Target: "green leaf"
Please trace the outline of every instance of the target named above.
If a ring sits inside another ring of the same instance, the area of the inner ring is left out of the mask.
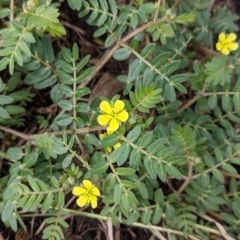
[[[147,58],[151,56],[152,56],[155,51],[156,45],[155,43],[150,43],[152,44],[149,44],[145,47],[144,48],[141,52],[140,54],[143,58]]]
[[[213,169],[212,174],[213,172],[213,175],[220,183],[224,183],[225,180],[223,175],[221,171],[218,169]]]
[[[222,101],[222,106],[223,110],[227,113],[232,111],[233,107],[233,105],[232,98],[228,95],[223,95],[221,101],[222,99],[221,103]]]
[[[114,202],[115,204],[119,204],[122,198],[122,190],[123,192],[121,185],[120,184],[116,184],[114,188]]]
[[[15,115],[24,113],[26,111],[25,108],[22,107],[18,105],[7,105],[6,107],[5,105],[5,110],[11,115]]]
[[[172,165],[168,164],[166,164],[165,167],[166,172],[170,175],[177,179],[181,180],[182,179],[182,175],[178,169]]]
[[[115,169],[115,173],[118,175],[123,176],[130,176],[134,174],[136,170],[131,168],[119,167]]]
[[[150,220],[151,220],[152,212],[150,209],[147,209],[143,211],[141,218],[142,223],[146,225],[149,224]]]
[[[75,97],[77,98],[80,98],[91,93],[91,90],[89,88],[85,87],[81,88],[76,91]]]
[[[26,31],[24,32],[23,32],[22,36],[25,41],[29,43],[34,43],[36,41],[34,37],[33,38],[33,34],[27,31]]]
[[[166,172],[164,163],[156,161],[155,162],[155,166],[156,172],[158,176],[161,180],[163,182],[165,182],[167,177],[167,173]]]
[[[168,82],[165,86],[165,95],[170,102],[174,102],[176,99],[176,95],[175,90],[173,85],[169,83]]]
[[[151,61],[151,65],[155,66],[157,68],[161,67],[161,66],[167,62],[170,56],[170,53],[169,52],[165,52],[163,53],[162,53],[155,58]]]
[[[127,194],[125,192],[122,196],[121,202],[126,211],[128,211],[130,207],[130,200]]]
[[[232,208],[235,215],[239,220],[240,218],[240,203],[236,202],[233,202],[232,204]]]
[[[4,109],[1,107],[0,108],[0,120],[1,118],[4,119],[10,118],[10,116],[8,112]]]
[[[130,98],[133,105],[138,110],[142,112],[149,113],[149,109],[155,107],[157,103],[159,103],[162,99],[160,93],[162,90],[159,88],[156,89],[155,84],[151,84],[151,85],[142,86],[135,91],[135,93],[131,92],[130,93]]]
[[[134,60],[130,65],[128,76],[129,80],[132,81],[136,79],[139,75],[144,66],[144,63],[141,61],[143,60],[141,60],[137,58],[137,59]]]
[[[156,179],[157,175],[156,170],[154,166],[154,161],[151,157],[147,156],[145,156],[144,159],[144,165],[147,170],[149,174],[152,179]]]
[[[129,141],[134,142],[136,140],[137,140],[141,133],[141,126],[137,126],[135,127],[128,133],[127,138]]]
[[[80,10],[82,6],[82,0],[67,0],[69,7],[73,10],[75,10],[80,11]]]
[[[131,54],[131,51],[127,48],[121,48],[119,49],[114,53],[113,58],[119,61],[122,61],[128,59]]]
[[[44,61],[48,63],[52,63],[54,59],[54,53],[53,49],[52,44],[49,37],[46,35],[45,34],[41,40],[43,51],[42,57]]]
[[[53,200],[53,193],[49,192],[45,197],[42,204],[41,211],[43,214],[47,212],[50,208]]]
[[[58,106],[67,111],[71,111],[73,107],[72,103],[70,101],[66,100],[62,100],[58,102]]]
[[[156,9],[155,4],[153,3],[144,3],[146,4],[142,4],[139,9],[140,12],[149,14],[154,12]]]
[[[218,98],[217,95],[213,95],[209,97],[208,100],[208,106],[210,110],[214,109],[217,105]]]
[[[215,86],[218,84],[223,85],[230,82],[230,78],[232,71],[232,69],[228,66],[227,61],[227,56],[223,55],[219,56],[221,57],[213,57],[211,60],[211,62],[206,63],[204,73],[207,77],[205,80],[207,83],[210,83]]]
[[[116,0],[108,0],[108,2],[110,9],[114,16],[115,15],[116,16],[118,12],[117,7],[115,1]]]
[[[90,58],[90,55],[87,55],[77,64],[76,69],[77,72],[81,70],[88,62]]]
[[[29,184],[33,190],[33,191],[38,192],[40,191],[40,189],[38,185],[35,180],[36,179],[34,179],[29,175],[28,177],[27,175],[27,180]]]
[[[79,56],[79,49],[76,43],[74,43],[72,48],[72,52],[73,60],[76,61],[78,60]]]
[[[155,141],[147,147],[146,152],[152,155],[154,155],[159,152],[160,149],[162,149],[165,143],[165,139],[163,138],[161,138]]]
[[[153,210],[152,219],[151,217],[151,222],[155,225],[157,225],[161,219],[163,211],[161,208],[157,207]]]
[[[77,104],[75,110],[78,112],[85,113],[90,111],[91,110],[89,104],[84,102],[80,102],[78,103]]]
[[[115,186],[116,180],[116,176],[112,173],[110,173],[106,178],[103,186],[103,190],[106,194],[110,192],[113,188]]]
[[[10,218],[13,214],[13,212],[15,208],[14,204],[9,200],[5,205],[3,211],[1,215],[2,221],[4,222]]]
[[[43,67],[41,67],[36,70],[28,74],[27,75],[24,81],[24,83],[29,85],[34,84],[48,78],[51,74],[51,70],[49,68]]]
[[[104,147],[112,146],[117,143],[119,142],[119,136],[116,134],[112,134],[110,135],[109,135],[103,138],[100,142],[100,144]]]
[[[5,57],[1,59],[0,62],[0,71],[4,70],[8,64],[9,60],[9,57]]]
[[[105,161],[102,161],[98,162],[98,163],[94,165],[92,169],[90,169],[89,173],[92,174],[99,174],[105,172],[107,171],[105,170],[107,170],[109,166],[107,162]]]
[[[125,188],[136,189],[138,188],[138,185],[135,183],[131,181],[127,180],[122,180],[121,182],[122,184]]]
[[[92,72],[93,72],[94,68],[95,67],[90,67],[88,68],[84,71],[77,77],[76,82],[78,85],[80,83],[88,77],[89,77]]]
[[[2,8],[1,10],[0,8],[0,18],[3,18],[9,15],[10,13],[10,9],[6,8]]]
[[[86,134],[85,137],[86,141],[91,144],[95,146],[99,146],[99,140],[95,135],[91,134]]]
[[[118,157],[117,162],[118,166],[120,166],[124,164],[128,158],[130,151],[131,148],[130,147],[127,143],[124,143],[120,145],[122,146],[117,149],[114,151],[118,151]]]
[[[226,171],[234,174],[238,174],[238,171],[231,165],[227,163],[223,163],[222,166],[222,168]]]
[[[28,154],[24,157],[23,162],[27,168],[29,168],[33,166],[34,166],[37,161],[38,157],[38,153],[36,152],[32,152]]]
[[[137,169],[139,167],[142,156],[141,151],[140,153],[139,149],[134,149],[131,151],[130,158],[130,167],[134,169]]]
[[[161,190],[160,188],[156,190],[154,194],[154,199],[155,203],[159,205],[160,206],[162,206],[164,203],[164,195],[162,189]]]
[[[63,168],[66,168],[71,164],[73,156],[72,154],[68,154],[63,160],[62,165]]]
[[[67,126],[71,124],[72,122],[72,116],[68,114],[62,114],[58,116],[55,118],[55,123],[60,126]]]
[[[136,145],[141,148],[145,149],[151,142],[153,138],[154,137],[153,132],[149,132],[145,134],[145,135],[138,139],[137,143]]]
[[[9,97],[10,96],[0,95],[0,105],[12,103],[13,102],[13,98]]]
[[[139,181],[139,189],[138,187],[141,197],[144,199],[148,199],[149,198],[149,194],[148,189],[145,183],[141,181],[140,183]]]
[[[240,114],[240,95],[234,95],[233,98],[233,102],[235,111],[239,114]]]
[[[7,154],[8,155],[10,159],[17,160],[18,160],[22,159],[23,155],[23,151],[19,148],[15,147],[10,147],[9,149],[8,147]]]

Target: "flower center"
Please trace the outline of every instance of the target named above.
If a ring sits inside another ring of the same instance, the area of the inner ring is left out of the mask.
[[[223,48],[229,48],[229,46],[231,43],[232,42],[226,41],[223,43]]]

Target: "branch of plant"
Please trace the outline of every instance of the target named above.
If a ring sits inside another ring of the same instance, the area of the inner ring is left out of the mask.
[[[182,236],[184,236],[184,234],[183,232],[171,229],[157,226],[151,225],[150,224],[146,225],[143,224],[138,222],[136,222],[131,225],[133,226],[140,227],[146,229],[153,229],[157,230],[161,232],[164,232],[176,234]],[[90,213],[79,211],[74,210],[70,209],[62,209],[68,212],[73,214],[76,215],[84,216],[97,219],[101,219],[106,221],[110,219],[109,217],[104,216],[92,213]],[[189,234],[189,239],[197,240],[201,240],[200,239],[195,237],[196,236],[190,235]]]
[[[35,134],[31,135],[25,134],[10,128],[3,126],[0,125],[0,130],[4,131],[5,132],[10,133],[23,139],[27,141],[30,141],[33,145],[37,145],[36,144],[34,140],[35,135],[36,136],[41,137],[45,134],[43,133],[39,134]],[[67,135],[68,134],[71,135],[75,133],[76,134],[87,133],[95,131],[101,131],[106,129],[106,127],[99,126],[97,127],[92,128],[84,127],[86,128],[73,129],[69,129],[65,131]],[[48,132],[49,135],[56,135],[54,136],[62,135],[62,131],[56,131],[54,132]]]
[[[219,167],[225,163],[229,161],[230,161],[231,158],[236,156],[237,155],[239,154],[237,152],[233,154],[232,155],[225,159],[221,162],[215,165],[210,168],[209,168],[203,172],[195,175],[191,177],[193,178],[191,179],[195,179],[203,175],[208,173],[209,172],[210,172]]]
[[[87,86],[96,75],[109,60],[112,57],[116,50],[118,50],[121,46],[120,41],[117,41],[117,43],[111,49],[106,52],[98,62],[99,63],[95,66],[94,70],[88,78],[84,80],[81,84],[78,85],[77,89]],[[150,21],[134,31],[129,34],[122,39],[121,42],[125,43],[126,42],[149,27],[153,24],[153,21]]]
[[[224,176],[232,177],[233,178],[240,179],[240,174],[236,174],[224,171],[221,171]]]
[[[206,84],[205,84],[202,89],[198,94],[198,95],[195,96],[184,105],[178,110],[178,113],[181,113],[182,112],[189,107],[195,103],[198,99],[202,97],[202,94],[204,94],[206,90],[207,86]]]
[[[198,213],[198,215],[206,220],[215,224],[219,230],[221,234],[224,238],[224,239],[229,240],[235,240],[230,236],[228,235],[224,227],[218,222],[214,219],[206,215],[199,215]],[[204,227],[203,225],[202,227]]]
[[[187,186],[191,180],[192,176],[193,168],[193,166],[191,162],[189,162],[188,165],[188,178],[185,180],[176,193],[176,194],[178,197],[181,193]]]
[[[153,20],[154,24],[156,23],[159,11],[159,7],[161,3],[161,0],[157,0],[159,1],[155,3],[156,9],[156,11],[155,11]]]
[[[110,217],[100,215],[100,214],[91,213],[83,211],[79,211],[71,209],[65,208],[60,209],[62,210],[69,213],[71,215],[64,216],[66,217],[75,216],[73,215],[83,216],[96,219],[103,220],[105,221],[110,220]],[[180,231],[172,229],[156,226],[148,224],[149,225],[145,225],[141,223],[137,222],[136,222],[131,225],[133,226],[140,227],[145,229],[149,229],[149,228],[158,230],[158,231],[176,234],[182,236],[184,235],[184,233]],[[204,226],[199,224],[194,224],[193,222],[192,226],[198,229],[200,229],[206,232],[212,233],[218,236],[223,236],[222,232],[220,232],[225,230],[226,229],[220,227],[221,231],[213,228]],[[43,214],[39,213],[39,214],[34,213],[30,214],[26,214],[21,214],[21,217],[34,217],[32,216],[39,217],[47,217],[54,216],[57,214]],[[200,239],[192,235],[187,236],[191,239],[196,240],[200,240]],[[216,222],[215,220],[207,216],[208,218],[204,220],[207,220],[214,223]],[[204,218],[207,215],[201,216],[203,215],[199,215],[199,216]],[[228,240],[232,240],[230,237]]]
[[[10,21],[11,23],[14,19],[14,0],[11,0],[10,3],[10,14],[9,19],[10,17]]]

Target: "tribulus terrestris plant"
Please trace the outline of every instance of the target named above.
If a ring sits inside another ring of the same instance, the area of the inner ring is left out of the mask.
[[[136,0],[120,4],[115,0],[69,0],[65,1],[37,0],[19,1],[5,0],[0,2],[1,29],[0,34],[0,133],[1,141],[0,164],[0,210],[2,222],[14,231],[26,229],[33,240],[34,234],[25,223],[31,218],[43,219],[42,239],[65,239],[64,231],[69,225],[68,216],[77,215],[109,221],[114,225],[120,223],[148,229],[157,239],[240,239],[240,201],[239,180],[240,148],[240,51],[237,33],[239,29],[236,22],[238,17],[225,7],[217,6],[214,1],[202,0],[162,0],[152,1]],[[110,73],[106,79],[100,77],[112,61],[125,63],[128,67],[114,78]],[[61,6],[68,7],[70,12],[78,16],[82,25],[68,23],[63,19]],[[92,42],[101,53],[99,57],[84,52],[84,41]],[[105,81],[97,91],[105,89],[106,94],[93,95],[93,90],[101,81]],[[83,34],[89,29],[93,29],[90,40]],[[116,93],[115,86],[122,86]]]

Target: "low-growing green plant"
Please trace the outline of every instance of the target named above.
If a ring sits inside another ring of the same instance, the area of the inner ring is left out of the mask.
[[[240,193],[239,189],[240,139],[240,50],[235,32],[239,30],[235,22],[238,18],[225,8],[213,7],[214,1],[202,0],[164,0],[152,1],[136,0],[127,5],[117,5],[115,0],[67,0],[68,7],[96,29],[92,37],[103,39],[106,52],[93,67],[90,63],[91,55],[81,56],[79,47],[76,42],[69,48],[62,47],[57,53],[53,46],[53,39],[63,37],[67,32],[59,18],[59,9],[63,1],[37,0],[19,1],[15,4],[13,0],[0,1],[1,28],[0,33],[0,135],[4,147],[0,153],[0,211],[2,222],[16,232],[19,228],[26,229],[25,220],[29,217],[43,217],[45,225],[42,239],[64,239],[63,228],[68,227],[67,216],[80,215],[104,220],[111,219],[113,224],[121,223],[149,229],[158,239],[240,239]],[[125,85],[122,92],[109,98],[105,96],[88,101],[93,79],[112,57],[117,61],[125,61],[128,65],[127,75],[117,75],[117,80]],[[55,104],[58,108],[55,118],[51,120],[38,113],[32,121],[44,131],[28,134],[22,130],[28,123],[27,113],[31,105],[35,105],[43,88],[48,95],[50,104]],[[8,140],[9,135],[22,139],[20,146]],[[71,203],[74,197],[76,204]]]

